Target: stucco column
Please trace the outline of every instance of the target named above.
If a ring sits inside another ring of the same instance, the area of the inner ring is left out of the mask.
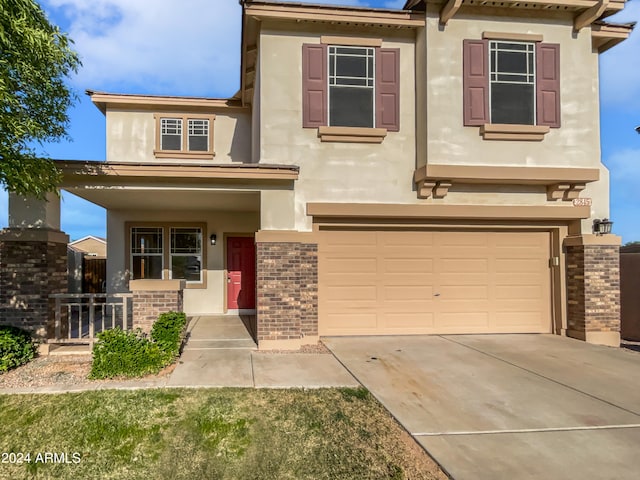
[[[9,194],[9,228],[0,231],[0,324],[11,325],[26,329],[36,337],[43,340],[53,335],[54,303],[48,297],[53,293],[67,293],[67,245],[70,238],[60,230],[60,208],[59,197],[50,193],[45,200],[20,197],[14,194]]]
[[[564,241],[564,247],[566,252],[567,280],[567,335],[590,343],[616,346],[620,346],[620,274],[619,253],[621,238],[614,235],[582,235],[567,237]]]

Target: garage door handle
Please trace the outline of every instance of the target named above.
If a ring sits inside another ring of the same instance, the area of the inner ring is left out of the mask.
[[[435,293],[434,296],[436,296],[436,297],[440,296],[440,293]]]

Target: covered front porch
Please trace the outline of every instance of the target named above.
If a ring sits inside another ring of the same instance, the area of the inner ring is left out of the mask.
[[[141,328],[148,331],[159,314],[169,310],[182,310],[190,316],[251,315],[254,320],[248,329],[261,348],[274,343],[273,348],[283,346],[275,340],[299,338],[301,333],[281,326],[278,305],[286,303],[289,293],[264,280],[278,267],[279,259],[271,256],[273,248],[260,249],[256,242],[256,232],[293,228],[294,219],[293,183],[297,179],[298,169],[294,166],[231,164],[219,165],[145,164],[59,161],[63,176],[62,189],[107,209],[106,229],[108,238],[106,296],[100,301],[69,299],[63,272],[62,260],[68,239],[60,229],[60,199],[52,194],[47,201],[14,198],[11,229],[4,237],[12,237],[13,245],[22,245],[21,240],[38,240],[38,248],[51,249],[54,241],[56,256],[43,264],[43,270],[58,269],[56,285],[43,293],[43,302],[48,304],[34,328],[41,338],[51,341],[66,336],[68,340],[94,338],[96,318],[113,320],[119,316],[104,305],[124,295],[132,308],[128,328]],[[70,302],[93,304],[75,314],[63,314]],[[262,313],[258,307],[259,291],[263,292]],[[80,326],[63,325],[74,318]],[[17,286],[17,298],[25,298]],[[265,322],[254,321],[258,314]]]

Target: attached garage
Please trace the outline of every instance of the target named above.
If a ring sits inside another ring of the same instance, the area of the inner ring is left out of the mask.
[[[552,331],[552,307],[550,262],[551,234],[547,231],[508,231],[385,229],[342,229],[338,227],[318,231],[319,317],[319,335],[335,335],[451,334],[456,333],[548,333]]]

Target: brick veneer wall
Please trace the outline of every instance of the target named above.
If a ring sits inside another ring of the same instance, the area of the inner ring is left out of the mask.
[[[618,332],[620,328],[620,285],[619,246],[613,245],[577,245],[566,247],[567,282],[567,316],[568,330],[579,333],[598,332]]]
[[[317,245],[294,242],[257,243],[257,333],[258,341],[299,340],[306,336],[317,336]]]
[[[48,298],[51,293],[67,293],[67,244],[48,241],[19,241],[13,240],[0,240],[0,324],[16,326],[27,330],[40,339],[44,339],[53,336],[54,302]]]
[[[152,291],[141,290],[139,291],[133,291],[133,313],[132,326],[134,329],[139,328],[148,333],[150,332],[153,325],[161,313],[172,311],[176,311],[181,312],[183,308],[183,290],[174,290]]]

